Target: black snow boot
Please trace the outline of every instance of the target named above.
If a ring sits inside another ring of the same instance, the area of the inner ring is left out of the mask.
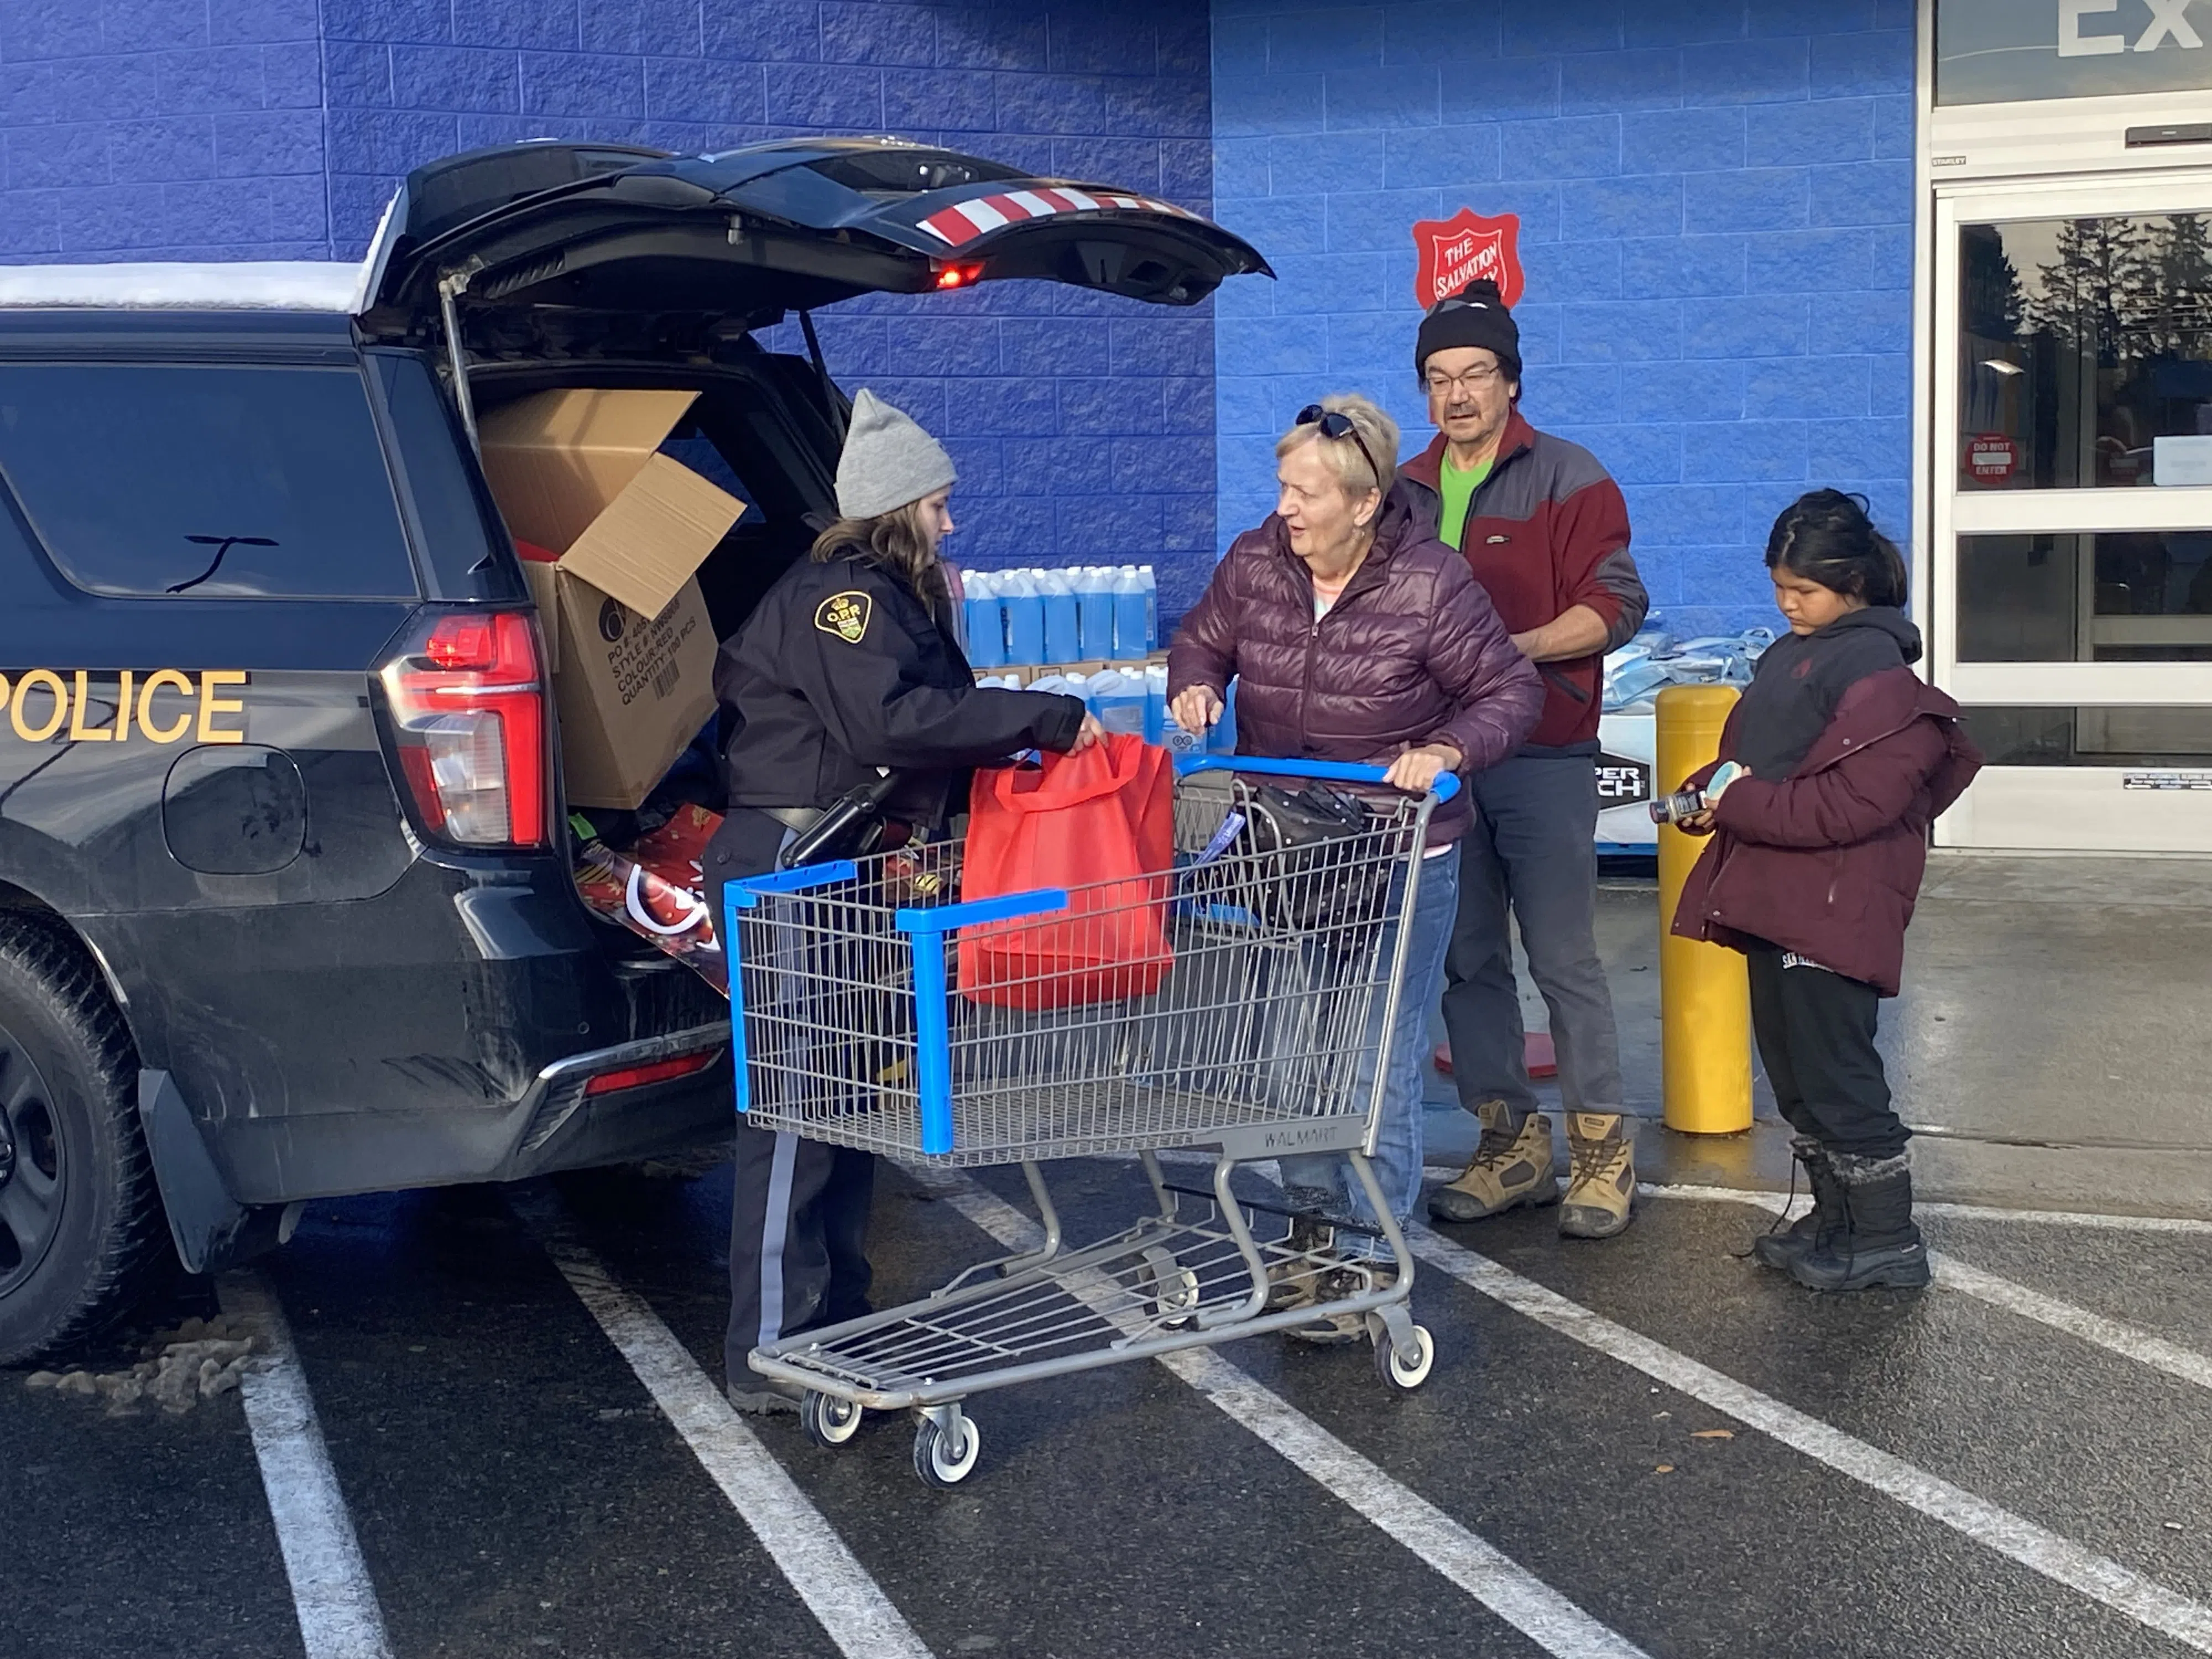
[[[1841,1183],[1827,1147],[1813,1137],[1797,1136],[1792,1141],[1793,1158],[1803,1168],[1814,1201],[1812,1211],[1796,1218],[1787,1229],[1778,1227],[1755,1239],[1751,1252],[1760,1265],[1785,1272],[1792,1262],[1825,1243],[1843,1224],[1844,1209]]]
[[[1787,1270],[1802,1285],[1818,1291],[1841,1291],[1881,1286],[1908,1288],[1928,1285],[1931,1276],[1927,1249],[1912,1217],[1911,1182],[1907,1154],[1878,1158],[1838,1152],[1829,1154],[1838,1182],[1843,1208],[1842,1224],[1826,1240],[1790,1262]]]

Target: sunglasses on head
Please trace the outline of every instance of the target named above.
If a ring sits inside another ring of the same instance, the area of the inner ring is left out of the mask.
[[[1305,406],[1295,417],[1295,426],[1317,426],[1322,435],[1333,441],[1341,441],[1347,438],[1353,441],[1370,466],[1371,474],[1378,488],[1382,478],[1382,471],[1361,435],[1355,422],[1342,412],[1325,410],[1319,403]]]

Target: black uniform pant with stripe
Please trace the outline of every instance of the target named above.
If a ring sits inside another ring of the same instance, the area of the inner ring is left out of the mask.
[[[1875,988],[1768,946],[1747,951],[1751,1012],[1756,1042],[1782,1116],[1800,1133],[1817,1139],[1831,1150],[1877,1159],[1903,1152],[1911,1133],[1896,1114],[1875,1040],[1880,997]]]
[[[751,1348],[804,1329],[857,1316],[866,1311],[871,1269],[864,1250],[878,1160],[872,1154],[741,1124],[737,1131],[730,1261],[732,1312],[725,1344],[727,1376],[741,1382],[751,1376],[745,1361]],[[702,870],[714,916],[722,918],[723,887],[728,881],[772,869],[786,831],[780,823],[758,811],[733,807],[707,851]]]

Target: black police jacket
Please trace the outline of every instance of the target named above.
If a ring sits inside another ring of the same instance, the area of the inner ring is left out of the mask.
[[[1079,699],[1049,694],[978,687],[957,642],[898,576],[854,550],[823,562],[804,557],[775,584],[719,654],[714,683],[728,731],[724,752],[731,805],[826,807],[887,766],[904,777],[886,809],[895,816],[935,825],[964,798],[967,771],[1034,747],[1063,752],[1073,744],[1086,710]]]

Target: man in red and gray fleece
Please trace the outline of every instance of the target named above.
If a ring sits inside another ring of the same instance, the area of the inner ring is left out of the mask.
[[[1516,755],[1472,779],[1480,824],[1462,840],[1459,911],[1448,959],[1443,1006],[1460,1100],[1482,1123],[1481,1140],[1466,1172],[1431,1195],[1431,1213],[1443,1221],[1474,1221],[1522,1206],[1559,1202],[1550,1119],[1538,1111],[1528,1074],[1507,914],[1517,919],[1532,975],[1549,1009],[1571,1157],[1559,1231],[1569,1237],[1608,1238],[1628,1226],[1636,1192],[1632,1128],[1626,1119],[1615,1019],[1595,935],[1596,775],[1603,656],[1638,632],[1649,604],[1629,551],[1630,528],[1621,490],[1588,450],[1534,429],[1517,410],[1522,373],[1517,327],[1493,283],[1480,279],[1431,309],[1419,329],[1415,357],[1438,435],[1400,475],[1436,516],[1439,538],[1462,551],[1522,652],[1538,665],[1547,696],[1538,726]]]

